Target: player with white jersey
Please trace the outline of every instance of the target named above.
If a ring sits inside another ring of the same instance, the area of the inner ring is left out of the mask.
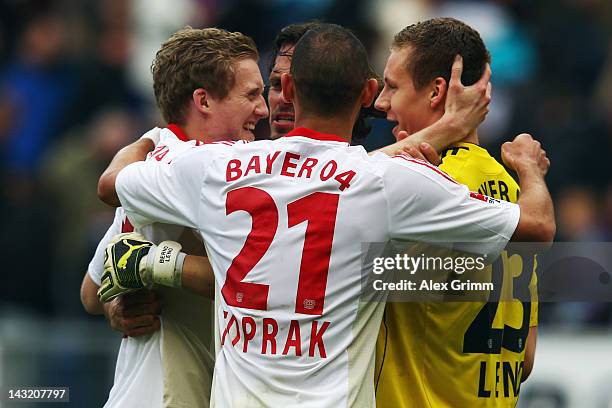
[[[282,75],[283,93],[294,102],[297,129],[281,139],[233,146],[197,146],[170,160],[150,160],[129,165],[115,158],[100,180],[100,195],[106,202],[117,205],[117,195],[136,227],[160,221],[196,229],[205,242],[214,272],[217,301],[215,338],[217,343],[212,405],[224,407],[263,406],[374,406],[374,347],[384,304],[379,302],[361,302],[361,243],[400,239],[428,242],[444,240],[461,242],[480,241],[483,253],[497,254],[511,237],[551,241],[550,230],[541,229],[540,221],[552,219],[552,209],[542,174],[548,166],[546,158],[530,138],[521,138],[506,147],[504,155],[524,177],[519,203],[487,202],[471,198],[468,190],[437,169],[421,161],[401,156],[390,158],[380,153],[370,157],[361,147],[349,147],[352,126],[361,106],[371,104],[378,84],[368,78],[368,64],[364,46],[348,31],[335,25],[322,25],[303,36],[295,48],[290,75]],[[188,257],[178,257],[166,243],[158,248],[121,238],[111,250],[100,294],[128,291],[155,282],[192,289],[211,276],[192,271]],[[146,266],[165,263],[174,259],[170,273],[164,264],[160,275]],[[127,277],[126,272],[134,270],[140,274]]]
[[[224,144],[229,135],[242,139],[252,140],[254,124],[268,114],[263,95],[263,83],[257,64],[258,54],[253,41],[244,35],[216,29],[184,29],[175,34],[160,48],[153,66],[154,85],[158,103],[166,120],[171,124],[163,130],[155,129],[145,134],[138,143],[149,150],[158,144],[148,156],[150,160],[169,160],[194,146],[217,141]],[[124,321],[131,320],[126,332],[130,334],[146,325],[147,335],[140,337],[124,336],[119,352],[114,381],[106,407],[176,407],[207,406],[209,402],[213,362],[209,349],[212,343],[212,328],[210,321],[212,306],[209,299],[161,286],[155,290],[164,300],[160,332],[147,320],[153,312],[146,309],[151,303],[142,300],[142,294],[133,304],[129,296],[119,302],[121,307],[128,310]],[[102,275],[104,249],[114,234],[134,229],[120,207],[116,213],[114,222],[100,244],[89,267],[83,287],[95,296]],[[136,230],[155,242],[171,239],[186,243],[197,241],[191,231],[179,226],[155,223]],[[192,319],[186,311],[198,309],[204,318]],[[176,67],[174,60],[180,54],[185,63],[184,67]],[[191,65],[198,65],[200,71],[194,72]]]
[[[199,406],[208,405],[214,360],[209,350],[212,344],[212,327],[208,318],[194,319],[186,312],[197,308],[203,316],[211,316],[212,306],[210,300],[194,294],[181,292],[167,287],[159,287],[155,289],[164,300],[165,305],[161,314],[161,329],[143,337],[126,337],[122,340],[117,361],[114,384],[110,392],[106,407],[119,407],[192,406],[197,402]],[[149,160],[156,160],[161,157],[170,160],[188,149],[203,143],[198,140],[188,140],[176,125],[172,125],[159,131],[159,143],[154,151],[149,154]],[[195,239],[192,232],[181,226],[155,223],[136,230],[154,242],[160,242],[168,239],[185,242],[185,237]],[[121,206],[117,210],[113,224],[99,245],[105,249],[110,239],[114,234],[134,230]],[[103,264],[98,264],[103,257],[103,251],[101,257],[97,253],[88,270],[92,280],[100,287]]]
[[[154,291],[140,291],[126,295],[105,306],[105,311],[112,326],[125,334],[119,353],[114,384],[107,406],[158,406],[163,399],[163,406],[173,406],[177,399],[189,405],[204,406],[203,400],[208,400],[210,380],[212,372],[209,355],[206,348],[209,331],[203,319],[195,319],[182,312],[191,308],[205,311],[211,302],[188,295],[178,295],[176,291],[157,287]],[[475,92],[478,86],[467,87],[457,86],[459,92],[449,95],[448,120],[443,120],[421,133],[424,140],[429,140],[434,145],[462,132],[448,124],[456,124],[467,131],[481,121],[487,111],[481,100],[485,98]],[[82,291],[85,308],[95,314],[101,313],[97,299],[93,298],[93,305],[89,306],[87,301],[98,289],[103,268],[104,251],[112,236],[121,232],[131,232],[133,228],[122,208],[118,208],[113,225],[99,244],[84,281]],[[140,231],[151,240],[158,242],[164,239],[178,239],[178,234],[186,235],[183,229],[171,228],[167,225],[156,224],[155,228],[146,228]],[[311,25],[290,25],[279,34],[278,46],[293,45]],[[170,125],[163,135],[161,146],[165,145],[165,139],[177,137],[185,142],[191,138],[176,125]],[[212,128],[200,133],[203,141],[222,139],[223,135]],[[162,332],[158,332],[160,325],[158,315],[161,309],[156,294],[160,291],[165,305],[162,314],[163,325]],[[158,61],[155,81],[162,84],[164,65]],[[153,130],[142,137],[151,139],[155,145],[159,140],[159,130]],[[158,158],[167,155],[173,157],[158,146],[154,155]],[[387,152],[394,152],[406,143],[388,147]],[[173,108],[158,101],[163,111],[169,111]],[[481,83],[486,83],[489,79],[484,75]],[[171,367],[178,367],[181,373],[177,373]],[[271,92],[269,97],[271,108],[273,96]],[[460,74],[455,80],[460,84]],[[286,57],[285,53],[275,61]],[[149,149],[147,144],[142,154]],[[165,356],[174,356],[172,361]],[[176,356],[186,356],[180,360]],[[163,386],[163,396],[159,395]],[[167,113],[168,118],[174,114]],[[283,105],[291,107],[291,103]]]

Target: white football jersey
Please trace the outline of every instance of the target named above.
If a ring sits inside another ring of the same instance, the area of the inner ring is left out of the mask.
[[[121,342],[116,364],[113,385],[109,393],[108,399],[104,406],[106,408],[141,407],[162,408],[163,392],[163,373],[161,359],[161,339],[160,330],[150,335],[135,337],[124,337]],[[127,225],[127,219],[121,206],[116,211],[113,223],[109,228],[98,245],[87,271],[93,282],[100,286],[104,267],[104,252],[111,239],[119,233],[131,231],[131,225]]]
[[[214,270],[217,289],[216,332],[217,349],[211,406],[228,407],[321,407],[374,406],[374,348],[384,304],[360,302],[362,243],[385,242],[394,239],[428,242],[481,242],[482,253],[497,254],[505,245],[519,221],[519,206],[504,202],[486,202],[470,197],[469,191],[436,168],[420,161],[402,156],[391,158],[380,153],[369,157],[362,147],[352,147],[340,137],[299,128],[279,140],[237,144],[196,146],[169,160],[151,160],[132,164],[119,173],[116,186],[121,203],[136,227],[155,222],[179,224],[200,231]]]
[[[113,408],[205,407],[209,404],[214,361],[210,352],[212,332],[211,317],[212,302],[208,299],[172,288],[156,287],[162,298],[164,305],[161,316],[161,330],[150,335],[135,337],[125,337],[122,341],[117,359],[114,382],[105,408]],[[113,223],[99,244],[87,272],[99,287],[104,266],[104,250],[114,235],[135,230],[121,207],[116,210]],[[175,134],[169,129],[162,129],[157,147],[148,156],[148,160],[156,160],[161,157],[169,160],[186,150],[202,143],[198,141],[188,141],[178,128],[173,127]],[[158,243],[164,240],[179,240],[186,228],[180,226],[156,223],[135,229],[152,241]],[[195,317],[188,314],[197,308],[201,313]],[[168,149],[168,141],[172,141],[172,150]]]

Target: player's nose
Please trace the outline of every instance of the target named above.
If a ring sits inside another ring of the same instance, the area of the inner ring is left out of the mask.
[[[254,113],[259,119],[267,118],[269,114],[269,110],[266,103],[264,98],[262,94],[259,98],[259,99],[255,108]]]
[[[385,90],[384,88],[383,90],[379,95],[375,101],[374,105],[377,110],[385,112],[389,112],[388,111],[390,107],[389,101]]]

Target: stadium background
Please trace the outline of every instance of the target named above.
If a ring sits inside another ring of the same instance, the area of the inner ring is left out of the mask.
[[[480,31],[493,56],[493,103],[480,137],[493,152],[499,152],[499,145],[519,132],[530,132],[542,142],[553,164],[547,179],[555,200],[559,241],[612,241],[612,43],[612,3],[608,0],[534,0],[462,1],[424,0],[155,0],[57,0],[1,0],[0,5],[0,245],[2,251],[0,281],[0,386],[70,386],[71,407],[101,406],[110,387],[120,335],[112,331],[102,317],[87,316],[79,301],[79,285],[95,246],[112,220],[113,212],[96,199],[96,180],[116,150],[160,121],[152,99],[149,67],[155,51],[172,32],[188,24],[196,27],[217,26],[251,35],[260,49],[262,73],[266,77],[271,42],[279,29],[290,23],[317,18],[351,27],[368,47],[373,65],[382,73],[391,36],[409,23],[435,16],[456,16]],[[540,305],[540,335],[533,375],[522,391],[521,407],[612,407],[612,330],[612,304],[583,302]],[[389,140],[389,125],[377,119],[366,145],[370,149]],[[2,395],[0,407],[11,406]],[[266,134],[265,126],[258,127],[259,134]]]

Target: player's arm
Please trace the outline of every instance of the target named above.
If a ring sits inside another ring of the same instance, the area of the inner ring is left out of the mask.
[[[155,284],[190,290],[196,294],[210,297],[214,297],[214,276],[211,264],[206,257],[196,256],[188,256],[180,251],[182,245],[173,241],[165,241],[156,246],[141,235],[136,233],[119,234],[113,239],[107,248],[106,253],[105,269],[98,295],[99,299],[103,302],[107,302],[122,294],[129,293],[144,288],[150,288]]]
[[[181,287],[199,295],[214,298],[214,289],[215,285],[214,278],[214,273],[208,257],[190,255],[186,255],[182,268],[181,275]]]
[[[521,209],[519,222],[512,237],[512,241],[551,243],[556,231],[556,226],[554,215],[553,203],[544,179],[550,165],[550,161],[546,156],[546,152],[542,149],[540,143],[527,134],[521,134],[516,137],[513,142],[507,142],[502,145],[502,159],[506,165],[518,174],[521,193],[517,203]]]
[[[104,311],[101,304],[98,299],[97,294],[104,268],[104,256],[106,248],[113,237],[121,232],[122,225],[125,214],[121,208],[116,209],[113,221],[98,244],[91,260],[88,265],[81,287],[80,292],[81,301],[85,310],[89,313],[95,315],[103,314]]]
[[[82,304],[86,312],[93,315],[100,315],[104,313],[104,309],[102,305],[97,296],[97,292],[100,287],[93,281],[88,273],[86,273],[83,279],[80,291],[80,295]]]
[[[133,226],[137,228],[157,222],[193,228],[197,228],[201,220],[201,197],[204,186],[206,172],[211,162],[233,151],[232,146],[213,145],[187,149],[168,161],[149,160],[132,163],[119,171],[114,180],[113,197],[118,197]]]
[[[197,237],[192,230],[185,228],[183,234],[178,240],[182,246],[182,251],[187,254],[183,263],[181,274],[181,287],[191,291],[196,294],[212,298],[214,297],[214,273],[203,244]]]
[[[124,294],[115,298],[110,302],[101,304],[103,305],[104,314],[108,321],[112,329],[121,333],[126,336],[135,337],[151,334],[160,329],[161,302],[158,293],[153,290],[140,290],[138,291]]]
[[[466,186],[457,183],[438,169],[421,161],[399,157],[391,159],[392,164],[384,174],[385,193],[389,207],[388,215],[390,238],[420,242],[433,243],[442,241],[457,243],[479,243],[477,248],[469,247],[463,249],[496,256],[502,250],[510,239],[526,239],[535,242],[551,242],[554,234],[554,224],[552,203],[543,178],[550,163],[537,143],[529,136],[522,134],[504,148],[508,161],[517,162],[515,167],[521,167],[520,172],[533,172],[530,181],[521,185],[522,194],[518,205],[498,200],[481,199],[471,194]],[[406,166],[412,171],[403,171]],[[534,214],[538,214],[539,219],[535,219]]]
[[[528,378],[532,371],[534,365],[535,355],[537,340],[537,326],[530,326],[529,330],[525,352],[524,362],[521,379],[521,382],[523,382]]]
[[[123,168],[132,163],[139,161],[143,161],[148,153],[154,148],[159,138],[160,129],[156,127],[144,134],[140,139],[133,143],[120,149],[114,157],[107,168],[100,177],[98,185],[98,195],[101,200],[110,206],[117,207],[121,205],[117,196],[115,188],[115,182],[118,174]]]
[[[480,80],[470,86],[464,86],[461,82],[461,76],[463,69],[463,59],[458,55],[452,67],[445,105],[445,112],[441,119],[428,127],[409,136],[405,131],[399,133],[399,141],[379,150],[392,156],[399,151],[405,151],[414,156],[421,157],[420,153],[429,161],[440,161],[432,155],[434,151],[439,152],[450,145],[461,140],[485,119],[491,99],[491,87],[490,83],[491,71],[488,64]]]
[[[135,337],[150,334],[160,329],[160,324],[159,315],[161,312],[161,305],[157,293],[153,291],[145,290],[127,294],[117,297],[108,303],[103,303],[98,299],[97,292],[100,288],[86,273],[81,289],[81,300],[86,311],[93,315],[104,315],[110,324],[111,328],[127,336]]]
[[[159,315],[161,311],[161,306],[157,294],[152,291],[139,291],[118,297],[109,303],[102,303],[98,298],[97,294],[104,269],[104,255],[107,246],[113,237],[120,232],[125,214],[120,207],[116,211],[114,220],[97,247],[83,280],[80,293],[83,306],[88,313],[95,315],[104,314],[112,328],[128,336],[137,336],[150,334],[160,329]]]

